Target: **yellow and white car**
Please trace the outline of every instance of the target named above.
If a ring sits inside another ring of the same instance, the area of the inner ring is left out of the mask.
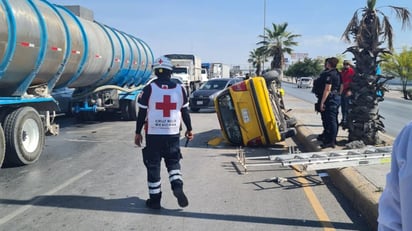
[[[215,99],[215,107],[223,135],[227,141],[235,145],[250,146],[259,146],[272,145],[281,141],[288,137],[295,135],[296,131],[293,129],[288,129],[283,117],[284,115],[279,106],[269,93],[266,84],[265,79],[261,77],[255,77],[236,84],[221,92]]]

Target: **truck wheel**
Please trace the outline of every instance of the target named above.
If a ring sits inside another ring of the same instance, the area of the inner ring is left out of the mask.
[[[5,154],[5,137],[3,129],[1,125],[0,126],[0,167],[1,167],[4,160]]]
[[[129,120],[134,121],[137,119],[137,111],[138,113],[137,101],[138,97],[136,97],[135,100],[131,100],[128,102],[129,106]]]
[[[121,114],[121,119],[125,121],[129,121],[130,119],[129,107],[130,107],[128,100],[120,100],[120,104]]]
[[[36,110],[30,107],[22,107],[7,115],[4,122],[4,130],[6,145],[6,151],[7,155],[5,159],[5,163],[16,165],[25,165],[34,163],[38,160],[43,150],[45,142],[45,133],[44,126],[40,117],[40,116]]]
[[[137,97],[136,100],[122,100],[120,101],[121,115],[123,120],[128,121],[133,121],[137,119],[137,101],[136,103]]]

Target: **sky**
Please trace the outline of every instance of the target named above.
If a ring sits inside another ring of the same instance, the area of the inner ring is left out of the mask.
[[[219,62],[232,66],[240,66],[243,70],[252,67],[247,61],[252,50],[258,47],[257,42],[262,41],[259,35],[263,35],[265,27],[271,29],[273,24],[289,23],[287,29],[290,33],[302,35],[296,39],[299,45],[293,48],[295,53],[307,53],[309,58],[336,56],[343,53],[351,44],[345,43],[341,38],[343,32],[356,10],[366,6],[366,0],[348,0],[344,1],[328,0],[196,0],[118,0],[114,1],[104,0],[49,0],[49,2],[60,5],[80,5],[93,11],[95,20],[141,39],[146,42],[151,49],[155,57],[170,53],[187,53],[196,55],[204,62]],[[386,6],[391,5],[408,8],[412,12],[412,1],[408,0],[391,1],[387,0],[378,0],[376,6],[389,17],[395,32],[394,43],[395,49],[399,51],[404,46],[412,47],[412,29],[402,30],[400,22],[392,10]],[[346,53],[345,58],[350,59],[353,55]]]

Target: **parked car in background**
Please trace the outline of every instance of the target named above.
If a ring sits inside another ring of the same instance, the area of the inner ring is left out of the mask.
[[[313,78],[311,77],[300,77],[297,82],[297,87],[300,88],[311,88],[313,85]]]
[[[238,78],[217,78],[213,79],[210,79],[201,86],[201,87],[190,94],[189,103],[190,110],[197,113],[201,109],[215,109],[214,104],[214,100],[219,93],[225,89],[233,85],[242,81],[242,79]]]
[[[242,81],[246,80],[246,76],[236,76],[233,78],[237,78],[241,80]]]

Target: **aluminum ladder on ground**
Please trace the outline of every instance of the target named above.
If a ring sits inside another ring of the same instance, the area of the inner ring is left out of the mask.
[[[390,163],[391,158],[392,146],[384,146],[380,147],[368,146],[367,147],[358,149],[338,150],[314,152],[273,155],[269,155],[265,157],[245,157],[245,153],[242,149],[238,149],[237,158],[246,171],[248,166],[262,166],[266,165],[288,166],[300,171],[322,170],[329,169],[355,166]],[[264,163],[259,163],[251,164],[245,163],[249,160],[258,160],[258,159],[267,161]]]

